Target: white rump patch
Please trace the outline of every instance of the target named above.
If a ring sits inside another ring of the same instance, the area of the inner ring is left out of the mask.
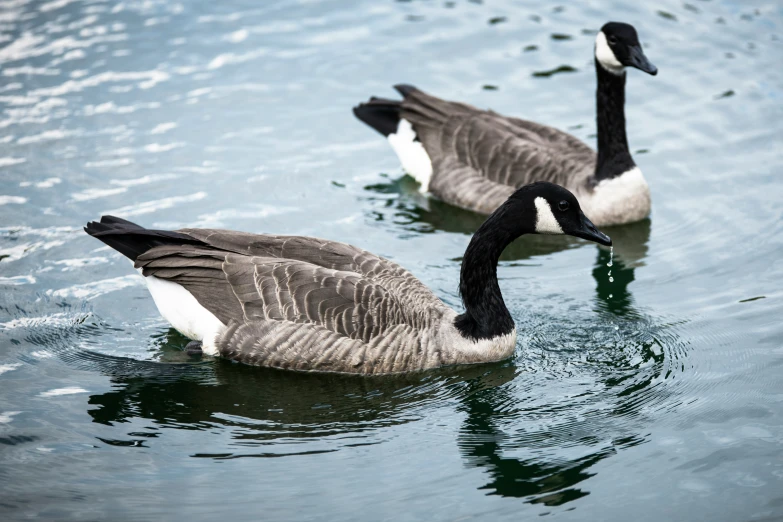
[[[624,69],[624,67],[621,62],[617,59],[607,41],[606,36],[601,30],[596,37],[595,48],[595,57],[604,68],[610,72],[618,75],[622,73]]]
[[[536,197],[534,201],[537,213],[535,231],[540,234],[563,234],[563,230],[554,215],[549,204],[545,198],[541,197]]]
[[[416,134],[410,122],[401,118],[396,133],[388,134],[388,141],[397,155],[404,169],[421,184],[421,191],[427,192],[432,174],[432,164],[430,159],[421,142],[415,140]]]
[[[649,215],[651,207],[651,200],[649,187],[639,167],[634,167],[624,173],[611,179],[603,180],[590,192],[579,194],[579,201],[586,216],[597,226],[615,225],[629,223],[641,220]]]
[[[145,277],[148,288],[161,315],[177,330],[188,338],[202,342],[202,352],[211,355],[219,355],[215,342],[217,335],[226,328],[217,317],[202,306],[192,294],[179,284],[151,276]]]

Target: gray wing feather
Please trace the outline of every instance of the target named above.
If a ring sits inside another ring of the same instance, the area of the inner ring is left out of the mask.
[[[179,231],[202,241],[212,247],[224,251],[255,256],[288,259],[303,261],[326,268],[355,272],[360,274],[369,275],[390,265],[397,265],[381,257],[348,244],[310,237],[261,234],[256,234],[214,229],[183,229]]]
[[[384,287],[356,273],[329,269],[296,260],[228,254],[222,267],[227,279],[242,307],[246,321],[260,320],[315,324],[346,337],[368,342],[396,324],[406,324],[416,327],[425,327],[431,322],[430,311],[421,314],[417,309],[407,309],[395,295]]]
[[[202,241],[215,248],[229,252],[262,258],[275,258],[281,260],[294,260],[324,268],[344,272],[352,272],[384,288],[393,295],[403,307],[415,314],[436,310],[440,312],[448,308],[428,288],[411,273],[394,262],[349,244],[304,236],[283,236],[245,233],[211,229],[184,229],[180,231]]]
[[[593,174],[596,160],[596,153],[574,136],[551,127],[520,119],[506,117],[491,111],[484,111],[468,105],[442,100],[417,90],[409,94],[403,102],[401,117],[411,122],[433,164],[433,177],[430,183],[430,192],[448,202],[483,213],[492,212],[498,205],[488,209],[486,198],[480,192],[468,193],[462,191],[471,188],[489,189],[490,185],[480,185],[476,179],[465,185],[467,178],[483,178],[493,184],[503,185],[515,189],[535,181],[549,181],[573,190],[579,190],[588,184]],[[447,186],[455,183],[463,185],[461,190],[445,190]],[[469,175],[464,169],[472,170]]]
[[[421,139],[434,164],[448,157],[458,158],[461,163],[474,169],[480,175],[494,182],[508,185],[517,188],[534,181],[548,181],[573,188],[575,184],[585,183],[594,168],[596,154],[582,145],[585,150],[566,147],[567,140],[549,140],[545,137],[514,126],[503,117],[482,112],[471,115],[453,116],[446,120],[437,133],[426,133]],[[434,176],[449,175],[448,171],[434,170]]]
[[[490,214],[502,204],[514,191],[513,187],[490,180],[483,176],[475,169],[460,162],[456,157],[443,158],[437,163],[433,163],[433,168],[445,172],[449,172],[449,176],[435,176],[430,182],[429,191],[443,200],[460,207],[468,209],[484,214]]]

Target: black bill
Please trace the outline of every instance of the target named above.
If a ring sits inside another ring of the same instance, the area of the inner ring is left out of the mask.
[[[611,246],[612,242],[611,238],[597,229],[593,223],[580,211],[581,225],[580,229],[571,233],[573,236],[592,241],[607,246]]]
[[[656,75],[658,71],[656,66],[651,63],[644,54],[640,46],[632,46],[629,50],[629,65],[630,65],[651,75]]]

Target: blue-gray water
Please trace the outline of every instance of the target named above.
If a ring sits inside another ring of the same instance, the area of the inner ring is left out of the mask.
[[[783,200],[781,196],[783,116],[783,8],[776,2],[660,0],[656,2],[390,1],[139,2],[1,0],[0,16],[0,519],[91,520],[340,520],[525,519],[544,514],[564,520],[775,520],[783,518]],[[508,249],[499,269],[502,291],[520,330],[516,357],[501,364],[402,377],[365,379],[275,372],[206,358],[192,361],[180,351],[186,340],[167,327],[128,261],[81,232],[84,223],[108,212],[154,227],[203,226],[318,236],[344,240],[398,261],[456,307],[459,260],[481,218],[418,196],[384,139],[353,118],[350,107],[372,95],[393,96],[390,85],[406,81],[438,95],[559,126],[594,145],[594,72],[591,60],[594,33],[608,19],[634,23],[658,76],[629,71],[627,109],[629,143],[652,188],[653,212],[649,221],[608,231],[617,245],[610,283],[607,250],[568,238],[522,238]],[[565,65],[574,71],[534,76]]]

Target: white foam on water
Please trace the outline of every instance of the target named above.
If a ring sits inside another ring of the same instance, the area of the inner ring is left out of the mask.
[[[22,364],[20,363],[12,363],[10,364],[6,364],[0,365],[0,375],[7,372],[12,371],[22,366]]]
[[[135,286],[139,286],[143,284],[143,280],[139,278],[136,274],[129,274],[129,275],[112,278],[84,284],[76,285],[56,290],[47,290],[46,295],[57,297],[67,297],[79,299],[90,300],[105,294],[126,288]]]
[[[39,394],[38,396],[44,398],[75,394],[84,393],[88,393],[88,390],[75,386],[58,388],[46,391]]]
[[[13,419],[14,416],[19,414],[22,412],[20,411],[6,411],[8,412],[4,412],[0,413],[0,424],[6,424],[10,423]]]

